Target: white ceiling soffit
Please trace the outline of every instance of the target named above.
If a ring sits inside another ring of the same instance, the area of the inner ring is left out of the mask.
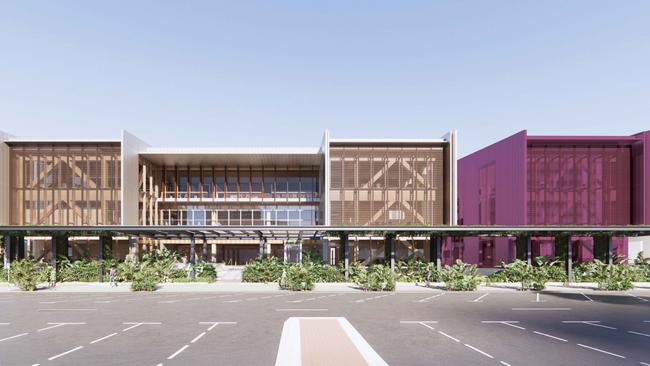
[[[317,148],[204,148],[186,149],[150,148],[145,152],[139,153],[142,157],[155,164],[171,166],[176,165],[182,166],[185,165],[191,166],[202,165],[243,165],[258,166],[291,165],[291,166],[302,165],[318,166],[321,162],[321,155]]]

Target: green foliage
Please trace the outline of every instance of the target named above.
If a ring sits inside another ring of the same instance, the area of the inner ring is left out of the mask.
[[[345,280],[344,271],[341,267],[324,264],[315,263],[305,263],[304,266],[311,274],[314,281],[319,283],[326,282],[344,282]]]
[[[285,270],[278,282],[281,289],[285,289],[293,291],[309,291],[313,289],[314,283],[313,275],[307,267],[299,264],[285,266]]]
[[[189,282],[196,281],[202,282],[206,282],[210,283],[216,281],[217,277],[217,273],[216,268],[213,264],[202,262],[200,262],[193,265],[188,265],[185,271],[181,270],[177,270],[184,274],[183,278],[184,277],[189,279]],[[179,281],[180,277],[177,273],[172,274],[173,282],[183,282]],[[195,274],[195,278],[191,279],[190,273],[194,270]]]
[[[599,289],[606,290],[619,291],[628,290],[633,288],[632,282],[638,279],[640,271],[634,266],[623,264],[607,264],[597,259],[592,262],[580,264],[577,269],[576,273],[582,281],[597,282]]]
[[[275,257],[267,257],[263,259],[256,259],[246,264],[242,273],[242,282],[262,282],[266,283],[279,281],[282,275],[285,266],[284,263]]]
[[[549,257],[541,256],[535,259],[536,266],[531,266],[525,261],[517,259],[513,262],[508,264],[502,261],[502,269],[488,276],[488,281],[492,283],[497,282],[520,282],[522,290],[526,290],[530,289],[537,290],[543,290],[547,282],[551,281],[562,282],[567,280],[562,263],[558,260],[551,261]]]
[[[40,282],[41,278],[40,269],[34,260],[30,259],[23,259],[12,262],[10,269],[10,281],[19,287],[22,291],[32,291],[36,289],[36,285]]]
[[[135,272],[134,277],[131,284],[131,289],[134,291],[156,291],[157,285],[156,287],[158,281],[156,269],[154,267],[147,265],[142,265],[139,270]]]
[[[180,255],[165,248],[162,248],[146,254],[142,257],[141,265],[154,272],[156,277],[161,282],[170,282],[176,272],[175,264],[180,260]]]
[[[380,264],[375,264],[357,272],[355,283],[365,290],[372,291],[394,291],[396,283],[396,274],[391,270],[389,266],[385,266]]]
[[[478,273],[476,265],[465,264],[459,258],[453,266],[446,265],[440,274],[440,279],[444,282],[447,289],[453,291],[472,291],[476,289],[479,283],[481,283],[482,279]]]
[[[123,262],[121,262],[116,265],[116,271],[117,273],[116,280],[121,282],[124,281],[128,282],[133,280],[137,268],[133,262],[128,258]]]
[[[397,275],[397,280],[401,282],[434,282],[438,280],[438,274],[435,263],[430,263],[424,262],[418,259],[412,259],[407,261],[397,261],[395,270]]]
[[[99,274],[100,262],[96,260],[88,260],[84,259],[71,262],[67,257],[62,257],[60,260],[57,273],[57,280],[63,282],[95,282],[99,280]]]

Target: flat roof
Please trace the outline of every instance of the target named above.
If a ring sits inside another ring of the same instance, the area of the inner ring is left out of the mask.
[[[611,234],[617,236],[631,236],[650,235],[650,225],[603,226],[461,226],[411,227],[385,226],[361,227],[335,226],[121,226],[0,226],[0,234],[8,235],[14,232],[43,235],[48,234],[65,233],[71,236],[90,235],[95,236],[102,232],[110,232],[118,235],[148,237],[162,239],[199,237],[229,239],[273,238],[315,238],[331,236],[336,236],[341,233],[361,236],[365,235],[382,236],[388,233],[394,233],[405,236],[426,236],[430,235],[449,236],[512,236],[523,235],[540,236],[571,235],[575,236],[601,234]]]

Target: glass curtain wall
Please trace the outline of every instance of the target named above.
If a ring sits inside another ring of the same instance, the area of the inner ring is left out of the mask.
[[[159,205],[160,225],[283,225],[296,226],[315,225],[319,223],[319,206],[320,200],[318,174],[320,168],[311,166],[299,167],[200,167],[153,167],[152,177],[163,188]]]

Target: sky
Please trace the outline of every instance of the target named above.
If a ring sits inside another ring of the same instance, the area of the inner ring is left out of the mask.
[[[441,1],[161,1],[4,1],[0,2],[0,130],[27,138],[117,138],[123,128],[156,147],[319,146],[325,129],[337,138],[439,138],[453,128],[458,131],[460,157],[524,129],[536,135],[626,135],[650,129],[650,1],[524,1]]]

